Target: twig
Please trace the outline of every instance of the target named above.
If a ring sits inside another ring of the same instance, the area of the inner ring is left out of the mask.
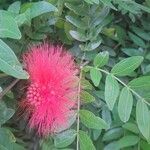
[[[86,61],[80,65],[81,70],[82,68],[83,67],[89,63],[89,61]]]
[[[12,87],[16,85],[15,84],[19,81],[19,79],[15,79],[10,85],[3,90],[0,94],[0,101],[6,93],[10,90],[11,90]]]
[[[145,103],[150,106],[150,103],[149,103],[142,97],[136,92],[123,82],[119,79],[113,75],[114,78],[124,86],[128,88],[131,92]]]
[[[79,115],[80,107],[80,99],[81,85],[82,72],[82,68],[80,74],[79,79],[78,92],[77,105],[77,113],[78,111],[77,116],[77,146],[76,144],[77,150],[79,150],[79,135],[80,121]]]
[[[87,62],[83,63],[84,58],[85,56],[85,52],[84,54],[81,61],[80,66],[80,72],[79,79],[78,90],[77,105],[77,139],[76,146],[76,150],[79,150],[79,136],[80,122],[80,118],[79,114],[80,108],[80,100],[81,86],[82,72],[82,70],[83,66],[84,66],[88,63],[90,62]]]
[[[112,74],[112,78],[114,78],[120,83],[124,86],[128,88],[132,93],[146,104],[149,106],[150,106],[150,103],[148,102],[135,91],[130,87],[118,78]],[[95,68],[98,70],[108,75],[109,74],[111,74],[111,73],[108,72],[102,69],[98,68]],[[91,68],[93,67],[89,66],[87,67],[91,67]]]

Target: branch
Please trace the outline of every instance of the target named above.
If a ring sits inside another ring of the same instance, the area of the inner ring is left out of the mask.
[[[80,65],[81,63],[80,67],[79,82],[78,87],[78,91],[77,95],[78,93],[77,98],[77,137],[76,150],[79,150],[79,136],[80,122],[80,118],[79,114],[80,108],[80,100],[81,86],[82,72],[82,70],[83,66],[84,66],[89,63],[88,61],[84,63],[83,62],[85,56],[85,52],[83,56]]]
[[[81,70],[79,78],[78,91],[77,105],[77,113],[78,111],[77,116],[77,144],[76,142],[77,146],[76,144],[77,150],[79,150],[79,135],[80,121],[79,115],[80,107],[80,99],[81,85],[82,71],[83,70]]]
[[[13,89],[11,88],[15,86],[15,85],[19,80],[20,79],[15,79],[10,85],[3,90],[0,94],[0,101],[6,93],[10,90]]]
[[[132,93],[140,99],[146,104],[149,106],[150,106],[150,103],[149,103],[135,91],[122,81],[118,78],[112,74],[112,76],[120,83],[124,86],[128,88]],[[111,74],[111,73],[99,68],[95,68],[98,70],[108,75],[109,74]],[[93,68],[94,67],[88,66],[89,68]]]

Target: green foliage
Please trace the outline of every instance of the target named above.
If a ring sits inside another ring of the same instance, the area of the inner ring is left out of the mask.
[[[95,148],[90,138],[87,134],[87,133],[83,131],[79,131],[79,135],[80,147],[81,150],[95,150]]]
[[[149,111],[147,106],[144,102],[140,101],[137,102],[136,111],[136,118],[139,129],[145,138],[149,141],[150,137],[150,130],[149,132],[150,128],[150,119],[148,115],[149,115]]]
[[[89,93],[85,91],[82,91],[80,95],[81,100],[85,103],[90,103],[94,101],[95,101],[95,97],[94,97]]]
[[[6,107],[5,103],[1,102],[0,105],[0,117],[1,115],[0,121],[0,125],[4,124],[5,122],[6,124],[6,120],[7,121],[14,115],[15,111],[14,109],[8,108]]]
[[[150,104],[150,54],[149,50],[150,32],[149,25],[150,19],[150,4],[149,0],[78,0],[35,0],[31,2],[24,0],[12,1],[2,0],[0,3],[0,101],[0,149],[5,150],[28,150],[32,149],[47,150],[100,150],[129,150],[131,149],[150,150],[150,114],[149,110]],[[28,45],[42,43],[44,40],[56,43],[62,43],[73,55],[80,71],[79,75],[81,88],[78,94],[78,110],[72,111],[68,125],[64,127],[58,128],[56,133],[45,138],[40,138],[33,133],[28,131],[27,123],[22,119],[22,114],[18,114],[17,108],[19,102],[24,96],[26,85],[24,80],[17,83],[18,79],[28,79],[28,74],[24,69],[22,62],[22,55],[27,49]],[[13,81],[15,77],[17,80]]]
[[[20,39],[21,37],[21,32],[20,32],[16,22],[14,18],[11,16],[10,12],[2,10],[0,10],[0,32],[1,30],[0,35],[1,38],[5,38],[9,37],[7,38]]]
[[[92,80],[94,85],[97,86],[98,86],[102,77],[102,75],[100,71],[94,68],[91,68],[90,71],[91,80]]]
[[[109,53],[106,51],[102,52],[101,52],[98,54],[97,55],[94,59],[94,62],[93,63],[95,67],[101,67],[107,64],[108,62],[109,57]]]
[[[108,127],[107,123],[102,119],[98,117],[97,117],[91,112],[87,110],[80,110],[79,114],[80,112],[80,118],[82,123],[89,128],[96,129],[107,129]]]
[[[127,58],[123,60],[118,63],[112,68],[111,73],[117,76],[123,76],[128,75],[134,71],[142,62],[143,61],[143,57],[139,56],[135,56],[133,57]]]
[[[68,130],[67,130],[61,133],[57,134],[54,138],[54,143],[57,148],[63,148],[71,144],[75,139],[76,135],[76,131],[72,129]]]
[[[17,78],[23,79],[27,79],[28,77],[27,73],[22,69],[22,67],[14,53],[8,45],[6,45],[1,39],[0,41],[0,55],[1,53],[0,58],[0,69],[4,72],[8,74]]]
[[[116,79],[110,74],[111,75],[107,75],[105,85],[105,100],[110,110],[112,110],[119,94],[119,85]]]
[[[120,117],[120,118],[123,122],[127,122],[129,120],[132,109],[133,101],[133,97],[131,91],[126,87],[124,87],[121,92],[120,95],[118,105],[118,113]]]

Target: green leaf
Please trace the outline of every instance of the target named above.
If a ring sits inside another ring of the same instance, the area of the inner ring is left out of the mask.
[[[94,66],[99,67],[101,67],[107,64],[108,62],[109,57],[109,53],[106,51],[102,52],[100,52],[94,59],[94,63],[93,61]]]
[[[12,13],[19,14],[21,2],[19,1],[17,1],[13,3],[8,7],[8,11]]]
[[[106,121],[105,122],[109,125],[110,128],[112,122],[112,118],[111,113],[107,106],[104,106],[102,109],[102,119]],[[97,91],[98,96],[101,95],[99,91]],[[101,98],[101,97],[100,96],[100,98]],[[104,99],[104,98],[103,97],[103,99]]]
[[[66,147],[72,143],[73,143],[74,139],[75,141],[76,135],[76,131],[72,129],[68,129],[70,130],[67,130],[58,134],[54,137],[54,141],[55,147],[59,148],[63,148]]]
[[[122,138],[117,142],[119,149],[121,149],[127,147],[132,146],[137,144],[139,140],[139,137],[137,136],[132,135],[128,135],[126,136],[125,136]]]
[[[0,144],[0,150],[9,150],[7,148]]]
[[[83,0],[90,4],[95,4],[93,3],[98,4],[99,4],[99,0]]]
[[[81,91],[80,97],[81,101],[83,101],[85,103],[90,103],[95,101],[95,97],[92,96],[92,95],[85,91]]]
[[[141,49],[129,48],[122,48],[121,50],[126,54],[129,56],[142,56],[143,55],[143,51]]]
[[[140,28],[133,26],[132,29],[137,35],[145,40],[149,41],[150,39],[150,33],[145,32],[145,31]]]
[[[8,108],[6,108],[2,113],[1,106],[0,109],[0,124],[2,125],[3,124],[13,116],[15,112],[15,110]]]
[[[129,122],[126,123],[122,126],[123,128],[132,132],[136,134],[139,134],[139,130],[136,124]]]
[[[129,86],[134,89],[138,88],[143,89],[147,90],[146,89],[150,90],[150,76],[144,76],[134,79],[128,83],[128,87]]]
[[[9,46],[5,44],[1,39],[0,42],[0,70],[6,73],[7,74],[20,79],[26,79],[28,78],[28,74],[23,70],[21,65],[13,51],[11,50]]]
[[[91,83],[87,80],[84,78],[83,79],[82,77],[81,82],[82,89],[91,90],[92,90],[92,86],[93,87]]]
[[[66,18],[65,16],[66,20],[73,24],[75,26],[81,29],[86,29],[87,27],[87,25],[81,20],[80,20],[77,18],[70,16],[66,16]]]
[[[13,146],[13,150],[26,150],[24,146],[23,148],[23,146],[16,143],[12,143],[11,146],[12,148]]]
[[[135,91],[144,98],[149,99],[150,99],[150,92],[149,94],[150,88],[150,76],[144,76],[142,77],[141,77],[134,79],[128,83],[128,86]]]
[[[135,5],[134,6],[138,7],[144,11],[148,13],[150,13],[150,8],[143,5],[137,3],[133,1],[131,2]]]
[[[31,19],[36,17],[45,13],[56,11],[58,11],[56,7],[50,3],[45,1],[40,1],[38,2],[32,3],[32,4],[29,10],[29,15],[31,16],[29,16]]]
[[[123,45],[125,45],[126,33],[125,29],[120,26],[116,25],[115,28],[118,42]]]
[[[112,129],[111,129],[104,133],[103,140],[103,141],[108,142],[114,140],[115,140],[121,137],[124,133],[122,128],[114,128]]]
[[[97,69],[96,68],[92,68],[91,67],[90,72],[91,79],[95,86],[98,86],[102,77],[102,76],[101,72]]]
[[[146,47],[145,43],[141,38],[130,32],[128,33],[131,40],[137,45],[144,48]]]
[[[104,150],[121,150],[118,148],[117,141],[114,141],[110,143],[104,147]]]
[[[132,94],[128,88],[126,87],[124,87],[121,92],[120,95],[118,105],[118,111],[120,119],[124,122],[127,122],[129,120],[132,109],[133,102],[133,98]]]
[[[143,136],[149,141],[150,139],[150,118],[149,114],[150,114],[147,106],[141,99],[137,101],[136,110],[136,118],[138,126],[139,129]]]
[[[93,143],[92,142],[92,141],[89,136],[88,136],[86,132],[80,130],[79,133],[79,138],[80,146],[80,150],[96,150]]]
[[[134,56],[132,57],[131,57],[124,59],[118,63],[112,68],[111,73],[117,76],[124,76],[128,75],[133,72],[136,68],[138,68],[141,63],[142,63],[143,59],[143,57],[141,56]]]
[[[118,3],[120,8],[118,8],[124,12],[122,13],[127,13],[128,11],[133,14],[138,15],[136,14],[140,13],[140,8],[136,7],[135,8],[135,4],[138,4],[133,1],[124,1],[116,0],[117,2],[115,3]]]
[[[79,114],[80,112],[80,119],[81,121],[86,127],[94,129],[108,129],[108,125],[107,124],[104,120],[99,117],[96,116],[91,112],[87,110],[80,110]]]
[[[103,27],[110,22],[112,16],[108,16],[108,15],[110,11],[109,7],[105,6],[104,6],[99,13],[95,14],[93,18],[91,18],[90,27],[96,27],[91,30],[95,33],[94,36],[95,38],[95,34],[97,36],[102,30]]]
[[[70,10],[73,11],[74,13],[78,15],[83,15],[83,16],[86,15],[87,13],[85,9],[82,9],[84,7],[82,5],[77,7],[77,8],[76,5],[72,4],[68,2],[68,3],[65,3],[65,6]],[[86,7],[86,6],[85,6]],[[81,9],[80,9],[81,8]]]
[[[150,144],[143,140],[141,141],[140,142],[140,146],[142,150],[149,150],[150,148]]]
[[[18,26],[21,26],[25,21],[26,23],[27,19],[25,13],[24,13],[17,15],[15,18],[15,20]]]
[[[92,133],[92,138],[93,136],[92,140],[94,141],[98,140],[98,139],[100,136],[102,132],[102,130],[93,130]]]
[[[83,46],[82,44],[82,47],[85,47],[83,48],[81,48],[85,51],[91,51],[95,49],[102,43],[102,39],[100,38],[95,39],[97,40],[92,41],[85,45]]]
[[[77,40],[83,42],[87,41],[89,38],[87,37],[82,33],[75,31],[72,30],[69,32],[72,37]]]
[[[118,10],[112,5],[111,1],[113,0],[100,0],[103,4],[115,10]]]
[[[0,128],[0,144],[7,148],[9,150],[11,145],[12,148],[11,143],[15,143],[16,141],[15,137],[14,136],[10,130],[5,128]]]
[[[13,116],[15,112],[13,109],[7,108],[5,103],[2,101],[0,103],[0,125],[2,125],[3,124]]]
[[[117,99],[119,94],[119,85],[115,78],[110,74],[111,75],[107,75],[105,83],[105,91],[104,96],[105,94],[105,100],[110,110],[112,110]]]
[[[21,33],[18,27],[16,22],[12,16],[6,11],[0,10],[0,37],[4,38],[8,38],[19,39],[21,38]]]
[[[51,150],[52,149],[53,150],[54,146],[54,142],[52,138],[51,137],[51,136],[46,137],[48,138],[42,138],[40,141],[40,146],[41,150]],[[56,148],[55,150],[57,150]]]

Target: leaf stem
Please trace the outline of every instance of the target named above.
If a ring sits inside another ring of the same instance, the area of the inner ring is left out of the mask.
[[[4,95],[10,90],[11,90],[12,87],[16,85],[15,84],[19,81],[19,79],[15,79],[10,85],[3,90],[0,94],[0,101]]]
[[[77,104],[77,140],[76,147],[77,149],[75,150],[79,150],[79,135],[80,121],[79,113],[80,109],[80,99],[81,85],[82,71],[82,66],[81,68],[79,78],[78,91]]]
[[[113,75],[111,76],[113,77],[120,83],[124,86],[128,88],[134,95],[140,99],[149,106],[150,106],[150,103],[149,103],[135,91],[122,81],[118,78],[109,72],[99,68],[95,68],[98,70],[108,75],[109,74]],[[89,66],[87,67],[94,68],[90,66]]]

